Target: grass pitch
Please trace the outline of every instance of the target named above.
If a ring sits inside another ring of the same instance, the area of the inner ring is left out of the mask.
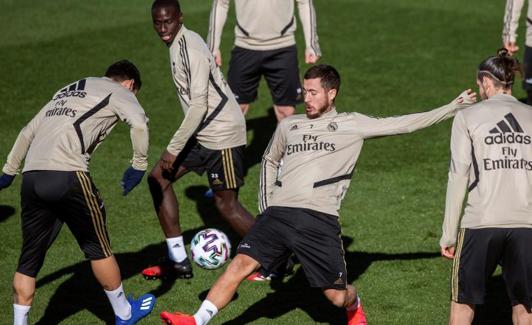
[[[359,289],[370,324],[445,324],[447,317],[451,263],[440,258],[438,243],[443,213],[451,121],[414,134],[367,141],[341,212],[349,280]],[[337,105],[339,110],[385,116],[422,111],[445,104],[466,88],[474,88],[475,66],[500,46],[504,3],[486,1],[333,0],[315,1],[323,63],[334,64],[343,78]],[[19,131],[59,87],[85,76],[101,76],[109,64],[123,57],[134,61],[141,71],[144,86],[138,97],[150,118],[150,166],[155,162],[183,117],[169,72],[168,51],[152,30],[149,2],[136,0],[50,1],[2,0],[0,26],[0,99],[0,159],[3,163]],[[122,197],[118,183],[128,164],[131,153],[127,127],[120,124],[93,156],[91,174],[105,201],[110,237],[123,274],[126,292],[137,296],[150,290],[158,296],[158,303],[153,313],[141,324],[159,324],[158,315],[163,309],[194,312],[219,272],[196,269],[193,280],[169,282],[145,281],[139,274],[141,269],[164,255],[166,250],[145,181],[126,198]],[[31,314],[31,322],[41,324],[100,324],[113,322],[112,310],[69,231],[64,229],[50,250],[37,282],[38,288]],[[295,274],[276,284],[243,283],[234,302],[213,320],[212,324],[276,324],[345,323],[343,311],[330,306],[317,290],[308,289],[302,270],[297,269]],[[11,188],[0,192],[0,324],[11,324],[11,281],[21,245],[19,188],[21,180],[18,176]],[[245,206],[256,214],[259,165],[258,160],[275,126],[267,112],[272,105],[264,83],[248,117],[250,170],[240,196]],[[206,226],[218,227],[230,234],[236,245],[237,239],[219,219],[215,210],[202,196],[207,187],[206,179],[190,174],[175,186],[180,201],[183,226],[187,243],[196,231]],[[500,277],[494,277],[488,306],[478,315],[477,324],[503,324],[511,322]],[[183,1],[182,6],[187,27],[205,36],[211,1]],[[224,32],[222,46],[225,71],[233,39],[234,13],[232,8]],[[298,25],[300,63],[303,52],[302,31]],[[524,30],[522,21],[519,33],[523,44]],[[516,86],[517,97],[522,97],[522,91]],[[301,63],[301,72],[308,67]]]

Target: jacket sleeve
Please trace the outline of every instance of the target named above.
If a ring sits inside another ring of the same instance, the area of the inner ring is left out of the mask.
[[[219,50],[221,42],[221,37],[224,26],[227,18],[227,14],[229,9],[229,0],[213,0],[212,6],[210,14],[209,25],[209,30],[207,38],[207,44],[211,52],[214,53]]]
[[[442,227],[442,235],[440,242],[440,247],[449,247],[455,245],[460,218],[472,163],[472,152],[473,148],[466,124],[463,114],[458,113],[453,122],[451,140],[451,157],[449,169],[444,219]]]
[[[189,56],[190,64],[188,68],[190,71],[189,85],[190,93],[190,102],[189,107],[179,128],[174,135],[167,147],[168,152],[176,156],[181,152],[188,141],[195,133],[203,122],[208,111],[208,92],[210,72],[210,63],[208,58],[198,51],[191,51]]]
[[[22,162],[25,158],[31,144],[34,138],[36,132],[41,122],[45,116],[47,106],[45,106],[19,133],[15,142],[8,156],[5,164],[2,169],[3,173],[11,175],[15,175],[19,173]]]
[[[286,137],[284,131],[286,118],[279,123],[279,124],[266,149],[262,159],[259,183],[259,193],[258,197],[259,207],[259,212],[262,213],[268,207],[270,198],[271,198],[279,170],[281,167],[281,161],[284,155],[286,144]]]
[[[321,56],[321,51],[318,40],[317,28],[316,15],[315,9],[312,0],[296,0],[297,2],[299,15],[303,29],[306,47],[307,49],[311,49],[316,56]]]
[[[517,32],[521,11],[524,4],[524,0],[507,0],[505,10],[503,26],[502,37],[503,43],[509,42],[511,43],[515,43],[517,38]]]
[[[111,102],[116,114],[119,116],[120,120],[124,121],[130,128],[130,136],[132,145],[133,153],[131,161],[131,166],[138,170],[146,170],[148,165],[147,159],[148,159],[149,136],[148,125],[148,119],[144,110],[133,93],[124,88],[124,89],[111,96]]]
[[[440,122],[454,116],[456,112],[468,106],[473,102],[467,101],[465,91],[456,99],[449,104],[423,113],[417,113],[400,116],[381,118],[375,118],[356,113],[354,115],[357,120],[357,127],[364,138],[369,138],[376,137],[409,133],[419,130]],[[462,98],[466,99],[463,103],[458,103],[458,98]]]

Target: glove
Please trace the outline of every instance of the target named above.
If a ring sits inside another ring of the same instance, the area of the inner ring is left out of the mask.
[[[1,190],[10,186],[13,181],[15,177],[15,175],[11,175],[3,173],[1,177],[0,175],[0,190]]]
[[[123,177],[120,183],[123,190],[123,195],[126,196],[135,186],[139,184],[143,177],[145,173],[145,171],[134,169],[134,168],[130,166],[124,173]]]

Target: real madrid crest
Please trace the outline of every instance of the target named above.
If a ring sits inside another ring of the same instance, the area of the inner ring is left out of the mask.
[[[331,122],[327,127],[328,131],[333,132],[337,130],[338,128],[338,126],[336,122]]]

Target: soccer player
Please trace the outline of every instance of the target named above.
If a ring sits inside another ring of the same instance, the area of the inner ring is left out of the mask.
[[[450,318],[450,324],[470,324],[474,318],[475,305],[484,303],[486,282],[500,263],[502,267],[502,272],[512,306],[512,318],[515,324],[532,324],[532,207],[532,111],[529,106],[521,103],[511,95],[515,72],[519,70],[519,64],[506,49],[500,49],[497,54],[486,59],[478,66],[477,81],[482,101],[472,107],[457,114],[453,122],[451,141],[451,157],[442,237],[440,243],[442,256],[453,260]],[[467,203],[460,222],[462,206],[467,189]]]
[[[296,42],[294,34],[297,25],[294,13],[294,0],[235,0],[236,13],[235,40],[235,46],[232,51],[228,74],[228,82],[237,99],[244,114],[248,112],[250,103],[256,100],[260,78],[263,74],[270,90],[274,105],[274,110],[278,121],[295,113],[295,105],[301,102],[301,86],[299,76]],[[317,62],[321,55],[316,27],[316,15],[312,0],[296,0],[303,29],[306,47],[305,52],[305,63],[312,64]],[[222,60],[220,50],[221,36],[229,7],[229,0],[214,0],[211,11],[207,43],[214,54],[217,64],[221,66]]]
[[[189,30],[183,25],[181,8],[177,0],[156,0],[152,6],[152,17],[155,30],[161,39],[169,47],[171,72],[185,116],[179,128],[171,140],[165,151],[150,173],[148,180],[154,206],[168,246],[168,261],[144,270],[143,274],[147,279],[158,278],[168,275],[187,278],[192,277],[192,269],[186,253],[179,221],[179,211],[176,197],[172,184],[190,171],[200,174],[206,172],[210,187],[214,192],[214,203],[221,214],[236,232],[241,235],[245,234],[255,221],[252,215],[244,209],[238,200],[238,190],[243,184],[243,152],[246,142],[245,120],[231,91],[227,85],[220,70],[214,62],[214,58],[199,35]]]
[[[125,172],[122,179],[123,194],[127,195],[141,180],[147,167],[148,135],[147,118],[135,95],[140,90],[141,82],[139,71],[130,61],[122,60],[110,65],[103,78],[88,77],[69,84],[54,94],[52,98],[20,132],[3,168],[3,174],[0,178],[0,189],[8,187],[12,182],[24,159],[21,194],[23,243],[20,258],[13,282],[14,298],[14,325],[27,325],[29,312],[35,292],[35,279],[42,266],[47,250],[58,234],[63,223],[67,224],[85,255],[90,261],[93,273],[102,286],[115,313],[116,324],[134,324],[151,312],[155,304],[155,296],[146,293],[137,300],[125,296],[118,265],[112,253],[105,222],[106,216],[103,202],[89,174],[89,162],[92,154],[120,119],[130,125],[133,150],[132,164]]]
[[[517,40],[517,31],[519,23],[519,19],[525,0],[507,0],[505,9],[504,24],[502,35],[503,43],[504,47],[508,50],[511,55],[514,55],[519,49],[516,42]],[[527,93],[527,101],[529,105],[532,105],[532,25],[530,22],[532,15],[532,7],[529,1],[527,12],[527,18],[526,37],[524,55],[524,79],[522,83],[522,87]]]
[[[346,267],[340,235],[341,231],[338,212],[343,198],[349,186],[364,139],[412,132],[453,116],[455,111],[474,101],[476,95],[468,90],[447,105],[428,112],[388,118],[375,118],[356,113],[337,113],[334,102],[340,88],[340,76],[334,68],[328,65],[316,65],[307,70],[304,76],[305,115],[295,115],[280,122],[263,157],[260,179],[259,201],[261,214],[250,231],[239,244],[238,253],[218,280],[214,284],[197,312],[194,316],[176,313],[163,312],[160,317],[169,324],[205,324],[222,308],[230,302],[240,283],[251,273],[260,267],[271,270],[292,252],[297,257],[311,286],[321,288],[326,297],[336,306],[346,308],[349,324],[366,324],[366,319],[355,288],[347,283]]]

